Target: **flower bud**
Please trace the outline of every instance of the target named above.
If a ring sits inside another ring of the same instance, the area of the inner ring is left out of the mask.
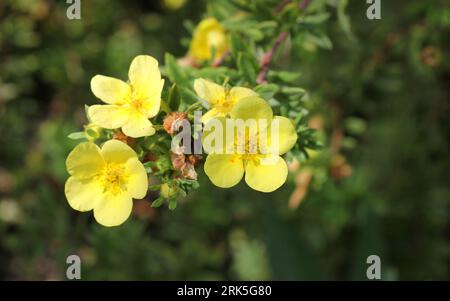
[[[160,192],[161,196],[167,199],[175,197],[178,193],[177,188],[170,185],[166,183],[163,183],[160,188]]]
[[[84,130],[87,138],[90,140],[95,140],[101,136],[102,128],[94,124],[90,123],[90,124],[84,126]]]
[[[187,119],[187,114],[183,112],[172,112],[164,118],[163,125],[163,126],[167,133],[171,135],[175,132],[183,120]]]

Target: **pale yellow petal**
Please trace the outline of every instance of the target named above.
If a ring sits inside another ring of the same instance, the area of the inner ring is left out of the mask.
[[[70,175],[74,176],[78,178],[89,178],[93,176],[99,172],[103,167],[105,163],[98,146],[91,142],[85,142],[77,145],[69,154],[66,160],[66,167]]]
[[[105,194],[103,199],[96,203],[94,209],[94,217],[98,223],[104,226],[108,227],[117,226],[125,222],[131,214],[133,202],[131,196],[127,193],[122,192],[117,194]]]
[[[232,120],[224,117],[216,117],[211,119],[204,125],[202,135],[202,145],[205,152],[209,154],[234,154],[236,153],[234,149],[235,147],[234,143],[235,139],[234,132],[236,131],[234,127],[231,126],[227,123],[232,123]]]
[[[270,106],[267,102],[260,98],[256,96],[250,96],[242,99],[235,104],[230,114],[231,118],[238,119],[248,120],[249,119],[256,119],[254,120],[262,119],[271,120],[273,116],[272,110]]]
[[[100,201],[102,198],[102,190],[101,186],[96,184],[92,179],[79,179],[72,176],[66,181],[65,186],[65,194],[69,204],[73,209],[80,211],[88,211],[93,209],[99,200]]]
[[[265,192],[271,192],[277,189],[284,184],[286,180],[288,172],[287,164],[282,157],[276,156],[272,162],[264,164],[256,164],[252,161],[249,161],[246,167],[245,172],[245,180],[248,185],[252,188],[258,191]]]
[[[278,150],[277,154],[282,155],[289,151],[295,144],[297,140],[297,134],[293,122],[288,118],[280,116],[275,116],[272,122],[272,126],[276,129],[275,123],[278,122],[278,131],[274,130],[272,134],[272,129],[269,129],[268,134],[270,138],[270,147],[274,150]],[[273,135],[277,135],[279,139],[274,139]],[[277,145],[272,143],[278,143]],[[271,153],[276,153],[275,151]]]
[[[164,84],[164,79],[160,79],[160,85],[158,89],[159,90],[155,90],[153,95],[143,100],[143,105],[147,118],[151,118],[155,116],[159,113],[160,109],[161,101],[161,95]]]
[[[208,111],[203,115],[202,116],[200,121],[205,124],[209,121],[214,118],[220,117],[224,117],[224,114],[223,114],[216,109],[217,108],[212,108],[212,109]]]
[[[205,172],[213,184],[219,187],[224,188],[228,188],[234,186],[239,183],[243,176],[244,172],[244,168],[242,159],[235,155],[219,155],[211,154],[207,156],[207,158],[204,167]]]
[[[127,123],[122,126],[122,130],[125,135],[136,138],[145,136],[149,136],[153,135],[156,131],[152,124],[147,118],[140,114],[133,114],[129,119]]]
[[[93,105],[88,108],[88,114],[90,119],[94,124],[107,129],[114,129],[119,128],[126,123],[129,118],[129,111],[121,106],[117,105]]]
[[[125,164],[129,159],[137,159],[137,155],[135,151],[129,146],[123,142],[113,139],[105,142],[101,149],[101,153],[106,162],[112,162]]]
[[[207,102],[212,105],[216,104],[219,101],[225,98],[225,91],[224,87],[210,81],[201,78],[194,80],[194,89],[198,96],[203,100]]]
[[[161,74],[158,65],[158,61],[154,58],[150,56],[146,55],[139,55],[134,58],[130,66],[129,71],[129,79],[131,83],[134,90],[134,96],[140,98],[146,98],[153,97],[157,91],[161,91]]]
[[[101,75],[95,75],[91,80],[90,86],[93,93],[96,97],[100,99],[104,102],[110,104],[121,104],[126,102],[129,98],[131,94],[131,90],[130,86],[126,83],[118,79]]]
[[[251,96],[258,96],[258,94],[252,90],[248,88],[242,87],[232,87],[230,91],[230,96],[232,99],[233,103],[236,103],[242,99]]]
[[[129,193],[133,198],[137,199],[141,199],[145,197],[147,193],[148,187],[148,177],[144,167],[142,163],[136,158],[131,158],[125,164],[129,177],[127,185],[127,189]]]

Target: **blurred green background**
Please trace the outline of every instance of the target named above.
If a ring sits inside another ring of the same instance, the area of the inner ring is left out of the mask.
[[[181,202],[175,211],[151,208],[148,200],[136,201],[133,216],[119,228],[105,228],[94,222],[91,213],[79,213],[69,207],[64,195],[65,158],[76,143],[66,137],[69,133],[80,130],[86,122],[83,105],[97,102],[89,87],[90,78],[97,73],[124,78],[133,57],[138,54],[150,54],[161,60],[166,51],[180,57],[186,53],[185,39],[191,36],[182,24],[185,19],[197,23],[207,10],[204,1],[188,1],[180,7],[170,5],[174,1],[82,1],[82,20],[67,20],[65,1],[39,0],[0,0],[0,279],[50,280],[65,279],[66,257],[71,254],[80,255],[82,262],[82,280],[132,280],[136,279],[167,280],[268,280],[366,280],[366,257],[374,253],[381,257],[383,280],[449,280],[450,132],[450,3],[444,0],[408,1],[382,1],[382,20],[367,20],[365,1],[349,1],[345,15],[337,10],[325,24],[334,48],[328,50],[306,45],[277,63],[303,73],[298,84],[310,92],[311,125],[322,129],[319,134],[326,146],[307,170],[313,177],[308,186],[296,170],[276,193],[264,194],[251,190],[245,184],[226,190],[212,186],[204,174],[200,174],[201,187]],[[306,192],[305,198],[292,196],[293,192]],[[302,201],[298,208],[290,208],[289,203]],[[349,20],[351,28],[342,27]]]

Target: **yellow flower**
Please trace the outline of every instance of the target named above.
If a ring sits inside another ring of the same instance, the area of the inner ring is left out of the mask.
[[[237,102],[249,96],[257,96],[257,93],[250,89],[242,87],[233,87],[227,92],[224,87],[210,81],[201,78],[194,81],[194,89],[200,98],[208,103],[212,108],[208,112],[203,115],[201,121],[206,124],[211,119],[217,117],[224,117],[228,116]]]
[[[105,142],[101,149],[95,144],[91,142],[82,143],[75,147],[69,155],[66,161],[66,166],[70,176],[65,184],[65,192],[69,205],[74,209],[80,211],[87,211],[94,210],[94,216],[97,222],[105,226],[116,226],[122,224],[130,215],[132,208],[132,199],[141,199],[145,197],[148,187],[148,178],[144,167],[133,150],[123,142],[116,140],[110,140]]]
[[[152,135],[156,132],[149,119],[157,115],[160,108],[161,98],[161,94],[164,83],[159,70],[157,60],[150,56],[144,55],[140,55],[134,58],[130,66],[128,75],[130,82],[129,84],[114,78],[101,75],[94,76],[91,81],[91,89],[95,96],[108,105],[94,105],[89,107],[88,112],[89,117],[92,123],[104,128],[111,129],[122,128],[123,134],[134,138]]]
[[[245,175],[245,181],[251,188],[263,192],[271,192],[277,189],[286,181],[288,170],[286,162],[280,155],[286,153],[295,145],[297,138],[296,131],[290,119],[280,116],[274,116],[271,108],[266,101],[258,97],[250,96],[236,104],[230,114],[232,120],[239,120],[248,121],[254,118],[258,123],[262,120],[266,121],[267,126],[246,127],[240,139],[236,140],[240,133],[231,136],[234,140],[231,144],[233,149],[230,153],[229,149],[230,143],[224,142],[225,148],[221,150],[210,151],[204,166],[205,173],[217,187],[228,188],[238,184]],[[222,130],[227,128],[225,123],[231,119],[217,118],[222,124]],[[223,134],[224,140],[228,140],[226,129]],[[211,132],[206,132],[203,139],[206,139]],[[275,126],[273,120],[277,120],[279,125]],[[274,129],[272,134],[272,125]]]
[[[208,18],[201,21],[196,28],[194,32],[192,40],[190,45],[189,54],[194,60],[201,62],[212,58],[212,48],[216,49],[215,50],[215,56],[213,59],[215,60],[221,57],[228,49],[227,36],[225,30],[219,22],[214,18]]]
[[[186,0],[163,0],[163,5],[167,8],[171,10],[176,10],[182,7],[186,2]]]

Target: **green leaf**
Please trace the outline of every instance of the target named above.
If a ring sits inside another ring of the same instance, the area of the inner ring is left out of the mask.
[[[254,57],[246,53],[240,52],[239,53],[237,59],[237,65],[240,73],[249,81],[253,83],[256,80],[257,72],[258,65]]]
[[[254,20],[249,19],[245,17],[241,17],[237,18],[233,18],[226,20],[222,22],[221,23],[222,26],[229,31],[234,32],[240,32],[244,33],[248,31],[248,29],[254,28],[257,26],[258,22]]]
[[[199,99],[197,95],[191,90],[185,87],[180,87],[179,90],[179,92],[181,96],[182,103],[184,106],[184,107],[178,109],[182,110],[188,105],[192,104],[198,101]]]
[[[236,7],[237,8],[244,11],[252,11],[254,8],[254,3],[250,2],[246,0],[230,0],[230,3]]]
[[[171,199],[169,202],[169,209],[172,210],[176,209],[177,205],[177,203],[176,199]]]
[[[161,111],[166,112],[164,113],[170,114],[172,110],[171,109],[167,102],[161,99],[160,107]]]
[[[277,22],[272,20],[269,20],[267,21],[260,22],[257,24],[257,28],[261,30],[272,29],[273,29],[277,28],[278,24]]]
[[[261,30],[260,30],[256,28],[250,28],[244,32],[245,34],[255,41],[259,41],[263,39],[264,37],[264,35]]]
[[[357,135],[361,134],[366,130],[367,126],[366,122],[363,119],[355,117],[350,117],[345,120],[345,127],[350,134],[354,134]]]
[[[178,108],[180,104],[180,94],[178,90],[177,85],[174,83],[170,89],[169,91],[168,102],[169,107],[174,111],[178,110]]]
[[[272,98],[277,93],[279,89],[278,85],[274,84],[263,84],[259,85],[254,88],[254,91],[258,93],[263,99],[268,100]]]
[[[143,164],[143,165],[145,169],[148,174],[153,173],[153,171],[156,166],[157,169],[157,162],[153,161],[149,161],[144,163]]]
[[[279,71],[269,71],[268,77],[270,78],[268,79],[278,79],[286,83],[296,83],[299,78],[301,75],[301,73],[299,72]]]
[[[306,94],[306,90],[300,87],[282,87],[281,90],[282,93],[290,95],[302,96]]]
[[[195,24],[191,21],[193,20],[189,20],[187,19],[183,21],[183,25],[190,34],[192,35],[195,30]]]
[[[150,191],[159,191],[160,189],[160,185],[158,184],[156,185],[150,185],[149,188]]]
[[[345,12],[345,10],[348,4],[348,0],[340,0],[338,4],[337,11],[337,15],[339,24],[341,28],[350,40],[354,41],[355,37],[351,29],[350,19],[349,18]]]
[[[315,15],[311,15],[303,17],[298,18],[298,22],[306,24],[316,25],[322,23],[327,20],[330,16],[331,15],[327,12],[323,13],[320,13]]]
[[[68,138],[74,140],[83,139],[87,139],[86,134],[86,133],[82,131],[80,132],[76,132],[72,133],[67,136]]]
[[[100,136],[101,135],[100,132],[95,130],[91,128],[87,128],[86,130],[85,128],[85,134],[86,138],[92,138],[94,140],[98,139]]]
[[[153,201],[151,205],[151,207],[156,208],[160,207],[165,201],[165,199],[161,197],[159,197]]]
[[[305,36],[305,40],[310,43],[312,43],[317,46],[324,49],[331,50],[333,46],[332,47],[332,43],[328,36],[324,35],[326,34],[315,35],[310,33],[306,33]]]
[[[90,119],[88,112],[89,106],[87,105],[84,106],[85,112],[85,114],[90,124],[92,121]]]
[[[167,75],[172,82],[181,83],[185,83],[187,80],[186,75],[184,71],[178,64],[174,56],[166,52],[165,57],[165,71]]]
[[[229,41],[230,49],[231,53],[234,58],[237,58],[238,54],[246,49],[245,48],[242,38],[240,34],[234,33],[236,34],[230,34]]]
[[[191,72],[191,76],[194,78],[206,78],[215,82],[221,82],[227,77],[233,78],[238,76],[238,74],[236,70],[221,66],[222,67],[206,67],[199,69],[193,69]]]

